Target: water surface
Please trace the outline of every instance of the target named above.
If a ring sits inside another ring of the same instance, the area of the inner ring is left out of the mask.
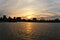
[[[27,22],[19,22],[17,23],[0,23],[0,40],[60,40],[60,23],[41,23]]]

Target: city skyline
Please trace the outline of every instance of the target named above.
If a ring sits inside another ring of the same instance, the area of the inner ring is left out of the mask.
[[[51,23],[55,22],[53,23],[60,23],[60,19],[58,18],[56,18],[52,20],[46,20],[43,18],[39,19],[39,20],[36,18],[31,18],[31,20],[29,16],[28,19],[27,19],[20,17],[13,17],[13,18],[9,16],[8,18],[6,15],[3,15],[3,17],[0,17],[0,22],[46,22],[44,23],[48,22],[49,23],[50,22]]]

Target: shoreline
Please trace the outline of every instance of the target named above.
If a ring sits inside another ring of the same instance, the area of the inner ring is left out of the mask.
[[[60,22],[32,22],[32,23],[60,23]],[[0,22],[0,23],[18,23],[18,22]],[[22,22],[22,21],[21,21]],[[25,22],[25,21],[24,22]],[[20,23],[20,22],[19,22]],[[27,22],[26,22],[27,23]]]

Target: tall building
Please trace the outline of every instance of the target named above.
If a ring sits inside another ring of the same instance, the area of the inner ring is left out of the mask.
[[[7,21],[7,19],[6,15],[3,15],[2,20],[3,21]]]
[[[16,19],[17,21],[21,21],[21,17],[17,17]]]
[[[37,21],[37,18],[34,18],[31,20],[36,21]]]

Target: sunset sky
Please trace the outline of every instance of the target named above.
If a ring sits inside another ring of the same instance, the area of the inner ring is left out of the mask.
[[[53,18],[58,17],[59,19],[60,15],[60,0],[0,0],[0,16],[5,15],[13,17],[15,16],[18,17],[16,16],[23,17],[27,17],[28,16],[35,17],[39,18],[37,17],[42,17]]]

